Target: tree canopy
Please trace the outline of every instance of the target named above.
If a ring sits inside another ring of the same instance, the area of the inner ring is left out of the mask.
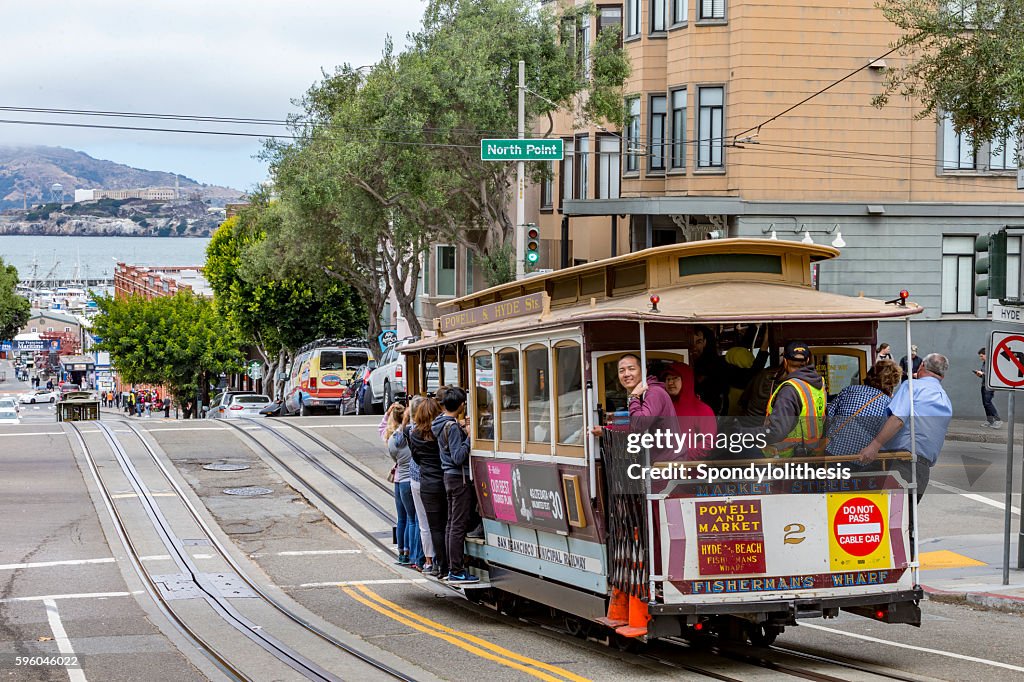
[[[0,257],[0,340],[11,340],[26,324],[30,316],[30,303],[27,299],[17,294],[17,286],[19,279],[17,269],[12,265],[5,265],[3,259]]]
[[[273,376],[284,369],[296,348],[316,338],[336,336],[364,336],[366,329],[366,311],[358,295],[352,288],[337,280],[325,281],[321,278],[276,277],[258,256],[268,228],[280,223],[282,207],[265,196],[252,197],[252,203],[239,214],[225,221],[214,234],[208,247],[204,273],[214,291],[217,309],[236,325],[243,341],[255,347],[264,359],[265,376]],[[271,394],[275,393],[276,382],[266,382]]]
[[[286,271],[324,274],[344,279],[358,289],[369,309],[371,326],[377,320],[389,293],[393,291],[414,335],[420,332],[415,307],[422,257],[431,243],[459,243],[485,258],[506,258],[517,227],[510,213],[515,164],[480,161],[480,139],[516,136],[519,59],[527,63],[526,129],[560,107],[573,112],[576,127],[604,119],[618,125],[622,116],[622,85],[630,70],[615,31],[604,32],[585,58],[575,39],[578,21],[595,10],[591,4],[559,16],[529,0],[430,0],[420,30],[410,36],[410,48],[397,53],[389,41],[376,65],[355,69],[347,64],[311,87],[299,103],[303,113],[292,120],[295,143],[269,143],[265,151],[282,204],[284,219],[270,230],[264,246],[268,258]],[[509,268],[491,267],[485,270],[505,276]],[[559,137],[574,131],[546,131]]]
[[[243,361],[237,332],[217,311],[212,301],[195,295],[187,290],[171,296],[148,299],[137,296],[116,298],[108,297],[98,299],[100,313],[94,320],[94,333],[103,340],[95,348],[109,352],[112,364],[124,382],[131,383],[163,384],[182,402],[199,394],[205,395],[223,372],[239,372]]]
[[[921,101],[919,116],[949,115],[957,132],[968,132],[976,143],[1014,135],[1024,120],[1024,0],[882,0],[879,5],[887,19],[904,32],[898,44],[910,62],[887,72],[885,92],[873,101],[878,106],[884,106],[895,93]]]

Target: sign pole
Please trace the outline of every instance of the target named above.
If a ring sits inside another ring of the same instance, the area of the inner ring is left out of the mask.
[[[1015,405],[1015,392],[1010,392],[1008,399],[1007,454],[1004,521],[1004,551],[1002,581],[1003,585],[1009,585],[1010,547],[1012,516],[1011,510],[1012,504],[1012,488],[1014,437]]]
[[[516,279],[521,281],[525,276],[525,163],[520,159],[517,163],[516,200]],[[519,60],[518,67],[518,139],[525,139],[525,61]]]

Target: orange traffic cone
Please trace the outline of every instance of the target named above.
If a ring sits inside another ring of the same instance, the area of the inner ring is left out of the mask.
[[[629,621],[629,598],[626,593],[613,586],[612,595],[608,607],[608,612],[607,617],[597,619],[597,621],[611,628],[616,628],[627,625]]]
[[[616,633],[624,637],[628,637],[633,638],[643,636],[648,633],[648,623],[651,619],[647,603],[635,596],[629,596],[628,621],[628,625],[616,628]]]

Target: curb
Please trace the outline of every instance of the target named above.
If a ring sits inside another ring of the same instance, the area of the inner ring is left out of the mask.
[[[943,590],[922,585],[926,598],[930,601],[978,608],[984,610],[992,610],[1016,614],[1024,614],[1024,597],[987,592],[958,592]]]
[[[989,443],[1000,444],[1006,444],[1007,440],[1005,435],[1005,431],[988,434],[989,433],[976,433],[951,431],[946,434],[946,441],[971,442]],[[1024,444],[1024,436],[1015,433],[1014,444]]]

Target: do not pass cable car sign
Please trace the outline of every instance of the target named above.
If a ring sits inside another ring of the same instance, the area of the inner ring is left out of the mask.
[[[1024,389],[1024,332],[993,331],[989,347],[989,366],[986,375],[986,384],[990,389],[1001,390],[1019,390]]]

